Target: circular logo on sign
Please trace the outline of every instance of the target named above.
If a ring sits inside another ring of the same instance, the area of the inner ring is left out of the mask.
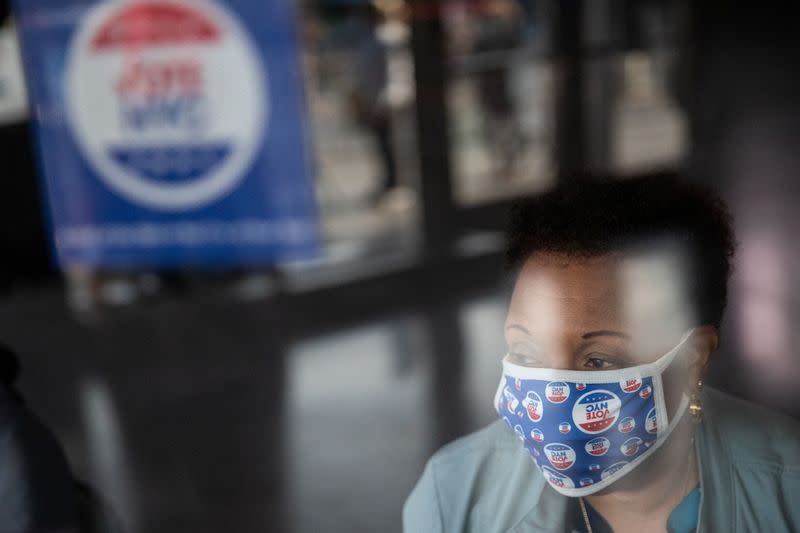
[[[531,438],[536,442],[543,442],[544,438],[543,432],[540,429],[536,428],[532,430],[531,431]]]
[[[586,393],[579,398],[573,407],[572,414],[573,422],[577,425],[579,429],[585,433],[592,434],[602,433],[612,426],[617,419],[621,408],[621,401],[616,395],[606,390],[594,390]]]
[[[541,420],[543,413],[543,404],[540,396],[535,391],[529,391],[523,401],[523,405],[525,408],[529,419],[534,422]]]
[[[639,394],[642,399],[648,399],[652,394],[652,387],[648,385],[640,390]]]
[[[593,484],[595,482],[590,478],[581,478],[579,482],[580,486],[583,487],[588,486]]]
[[[602,437],[596,437],[586,443],[585,447],[585,451],[589,454],[595,456],[602,456],[606,454],[610,447],[610,442],[608,438]]]
[[[548,482],[553,486],[559,488],[574,488],[574,484],[570,478],[546,466],[542,466],[541,470],[545,477]]]
[[[618,430],[622,433],[628,433],[632,431],[635,427],[636,423],[633,417],[628,416],[628,417],[623,418],[620,422],[618,426]]]
[[[643,442],[639,437],[632,437],[624,442],[620,447],[620,451],[626,456],[635,456]]]
[[[515,425],[514,428],[515,433],[516,433],[520,440],[524,442],[525,438],[524,432],[522,427],[520,426],[522,425]]]
[[[586,389],[586,384],[582,383],[578,383],[576,384],[576,388],[578,391],[582,391]]]
[[[548,400],[552,403],[559,404],[564,402],[569,397],[570,391],[569,386],[563,382],[551,382],[546,386],[545,393]]]
[[[636,377],[625,379],[619,381],[620,388],[627,393],[631,393],[635,392],[640,389],[642,385],[642,380]]]
[[[601,467],[600,466],[599,464],[594,463],[589,465],[589,470],[592,471],[599,471]]]
[[[653,434],[658,431],[657,417],[655,408],[652,408],[648,413],[645,424],[645,428],[647,432]]]
[[[559,431],[564,434],[569,433],[571,429],[571,425],[567,422],[563,422],[559,424]]]
[[[618,471],[628,464],[627,460],[615,463],[606,469],[601,473],[601,479],[605,479]]]
[[[521,388],[522,386],[520,378],[515,378],[515,387],[517,391],[521,391]]]
[[[69,123],[82,154],[107,186],[133,203],[160,210],[183,210],[201,207],[226,196],[243,178],[257,154],[267,121],[266,72],[244,28],[228,10],[210,0],[117,0],[99,3],[88,14],[70,45],[66,66],[66,104]]]

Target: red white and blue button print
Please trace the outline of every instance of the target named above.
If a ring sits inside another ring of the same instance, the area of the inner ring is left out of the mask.
[[[647,451],[657,435],[659,424],[653,391],[654,387],[650,377],[625,379],[617,383],[585,384],[517,378],[504,376],[501,401],[497,406],[500,416],[513,421],[512,427],[549,483],[561,489],[585,487],[599,483]]]

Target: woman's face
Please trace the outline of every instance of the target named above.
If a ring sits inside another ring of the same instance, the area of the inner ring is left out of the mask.
[[[679,264],[668,256],[612,254],[588,258],[575,258],[558,254],[536,253],[527,260],[519,273],[509,308],[505,328],[505,335],[510,356],[516,362],[530,366],[574,370],[611,370],[653,362],[678,344],[693,322],[685,296],[683,271]],[[685,390],[686,384],[696,380],[715,344],[688,342],[682,355],[664,377],[671,387]],[[710,329],[716,339],[714,328],[701,328],[702,337]]]

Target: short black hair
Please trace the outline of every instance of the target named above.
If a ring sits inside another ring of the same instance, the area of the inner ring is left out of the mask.
[[[665,239],[679,243],[689,256],[688,275],[692,301],[698,325],[720,326],[727,300],[727,286],[736,245],[731,215],[723,202],[716,194],[673,173],[663,173],[625,179],[603,178],[590,179],[583,177],[558,186],[542,195],[518,202],[512,208],[507,234],[506,260],[508,268],[517,269],[535,252],[559,253],[570,257],[587,258],[661,242]]]

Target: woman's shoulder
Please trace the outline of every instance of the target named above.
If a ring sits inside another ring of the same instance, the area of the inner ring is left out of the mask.
[[[711,425],[711,431],[707,432],[714,438],[718,438],[738,463],[759,463],[769,467],[779,467],[783,469],[795,470],[800,476],[800,422],[794,419],[769,409],[710,388],[705,394],[704,403],[704,411],[708,411],[707,417]]]
[[[488,459],[501,459],[505,457],[504,452],[518,452],[522,449],[516,436],[503,420],[497,420],[479,430],[451,442],[443,446],[431,457],[431,461],[443,465],[451,463],[462,463],[466,461],[484,461]]]
[[[537,473],[535,464],[530,455],[521,444],[517,436],[504,421],[498,420],[480,430],[456,440],[440,448],[429,460],[426,469],[434,472],[441,488],[447,490],[469,486],[474,490],[494,490],[498,486],[494,483],[498,478],[507,477],[510,472],[521,469],[525,472]],[[537,480],[542,476],[535,476]]]
[[[800,424],[795,420],[765,408],[714,390],[708,390],[703,400],[703,422],[700,427],[701,440],[700,445],[704,481],[711,488],[703,493],[709,495],[702,511],[708,531],[800,531],[800,506],[796,505],[796,496],[800,491]]]
[[[497,421],[478,431],[445,445],[430,458],[420,479],[405,504],[403,515],[405,531],[506,531],[535,505],[544,486],[544,482],[529,454],[523,448],[513,431],[502,421]],[[497,509],[508,506],[513,502],[509,513],[497,513]]]

